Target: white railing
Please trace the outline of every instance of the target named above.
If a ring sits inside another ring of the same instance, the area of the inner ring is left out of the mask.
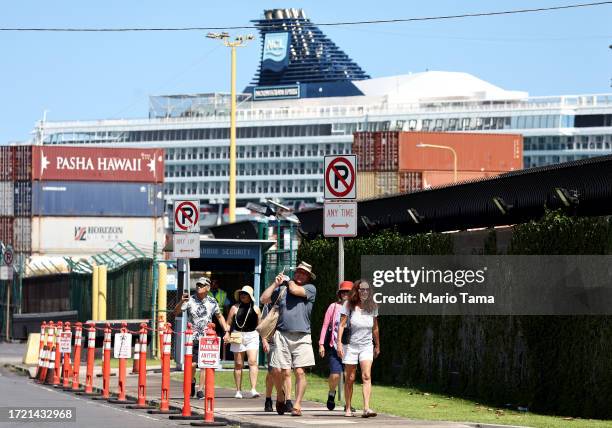
[[[507,111],[590,108],[599,107],[603,108],[612,107],[612,94],[594,94],[548,97],[531,97],[523,99],[500,101],[438,101],[396,104],[381,103],[362,105],[345,105],[310,107],[304,106],[273,108],[257,108],[255,103],[250,103],[248,107],[239,108],[237,112],[237,121],[242,122],[249,121],[253,122],[294,119],[316,119],[362,117],[366,115],[398,115],[428,113],[443,113]],[[103,128],[110,130],[114,128],[124,130],[132,128],[159,126],[165,129],[180,128],[190,125],[198,126],[197,124],[229,121],[229,116],[224,112],[208,116],[181,118],[127,119],[113,119],[89,121],[44,122],[44,129],[46,133],[56,130]]]

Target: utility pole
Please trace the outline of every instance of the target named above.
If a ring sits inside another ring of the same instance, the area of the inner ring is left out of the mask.
[[[229,172],[229,223],[235,222],[236,200],[236,48],[241,47],[246,45],[248,41],[254,40],[255,37],[252,34],[236,36],[234,41],[230,41],[229,33],[225,32],[221,33],[208,33],[207,38],[222,40],[224,46],[231,48],[231,105],[230,112],[230,146],[229,155],[230,159]]]

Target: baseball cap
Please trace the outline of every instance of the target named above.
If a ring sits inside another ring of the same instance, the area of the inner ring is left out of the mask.
[[[204,286],[208,286],[210,285],[210,281],[209,278],[205,277],[200,277],[196,282],[196,286],[197,288],[198,284],[202,284]]]

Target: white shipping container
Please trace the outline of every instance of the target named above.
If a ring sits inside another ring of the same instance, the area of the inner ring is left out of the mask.
[[[14,248],[16,252],[30,253],[31,249],[32,227],[31,217],[15,217],[14,223],[14,234],[13,232]]]
[[[13,181],[0,181],[0,216],[14,216],[14,196]]]
[[[163,247],[165,237],[162,218],[110,217],[32,217],[32,253],[38,255],[85,256],[107,251],[120,242],[130,241],[139,247],[152,248],[155,240]]]

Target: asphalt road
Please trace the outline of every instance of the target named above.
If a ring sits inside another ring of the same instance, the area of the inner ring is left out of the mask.
[[[0,422],[0,427],[16,427],[21,426],[29,428],[34,427],[54,428],[58,427],[72,427],[105,428],[116,427],[139,428],[154,428],[166,426],[181,426],[185,421],[170,421],[167,416],[148,415],[144,410],[128,410],[118,405],[114,405],[79,397],[62,391],[58,391],[51,387],[36,384],[26,377],[12,372],[3,366],[0,370],[0,407],[23,406],[32,407],[36,406],[53,407],[76,407],[76,422],[22,422],[18,423],[12,422]]]

